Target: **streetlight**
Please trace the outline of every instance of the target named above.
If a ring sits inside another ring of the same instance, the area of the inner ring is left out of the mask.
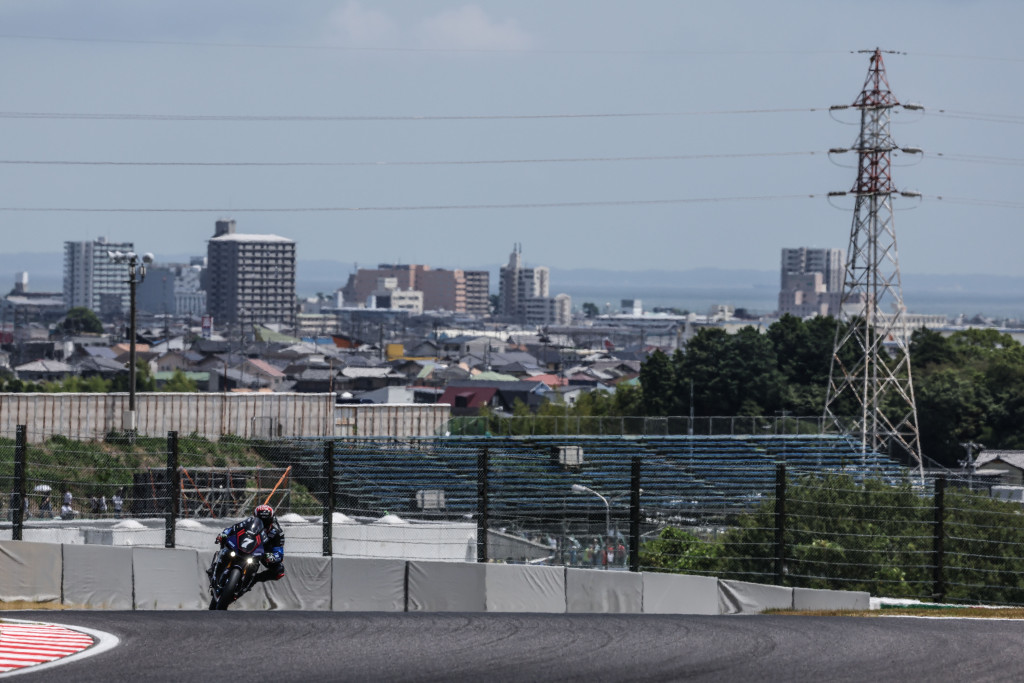
[[[606,508],[606,545],[612,534],[610,522],[610,507],[609,502],[606,497],[586,486],[578,484],[572,484],[571,489],[572,492],[577,494],[588,493],[598,497],[604,504]]]
[[[129,286],[130,297],[129,328],[129,410],[123,415],[122,428],[134,434],[137,428],[135,395],[136,389],[136,286],[144,280],[147,265],[152,263],[154,258],[152,253],[146,253],[140,256],[134,252],[108,251],[108,256],[113,263],[128,264],[129,278],[125,281]]]

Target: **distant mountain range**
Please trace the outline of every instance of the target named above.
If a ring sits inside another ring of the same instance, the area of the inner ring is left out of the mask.
[[[575,306],[587,301],[618,306],[619,299],[640,298],[646,306],[669,305],[698,310],[711,303],[727,303],[759,311],[770,311],[775,307],[780,279],[778,271],[745,269],[705,268],[675,271],[665,270],[616,271],[590,268],[570,269],[551,267],[551,294],[566,292],[573,296]],[[934,312],[1000,315],[1024,318],[1024,276],[976,274],[932,274],[904,273],[901,280],[909,310],[925,313]],[[60,252],[0,254],[0,291],[5,292],[14,285],[15,273],[26,270],[30,276],[29,288],[34,291],[61,291],[63,256]],[[297,287],[300,296],[311,296],[318,292],[328,293],[342,287],[355,267],[353,263],[328,260],[299,260],[297,266]],[[496,289],[499,266],[492,264],[466,268],[491,271],[492,289]],[[188,262],[189,255],[164,255],[162,262]],[[3,286],[4,275],[9,285]]]

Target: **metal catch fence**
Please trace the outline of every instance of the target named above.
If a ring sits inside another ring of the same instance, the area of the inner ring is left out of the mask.
[[[287,553],[429,560],[535,563],[639,571],[673,571],[807,587],[867,590],[875,595],[1024,605],[1024,519],[1020,503],[994,499],[975,482],[942,477],[921,481],[918,472],[878,454],[865,455],[842,437],[823,435],[764,435],[639,437],[575,436],[291,439],[209,439],[172,433],[162,440],[113,433],[100,440],[75,441],[59,436],[27,435],[20,429],[17,438],[0,440],[0,486],[5,491],[0,538],[71,543],[187,547],[210,550],[217,531],[250,513],[256,503],[271,502],[287,534]]]

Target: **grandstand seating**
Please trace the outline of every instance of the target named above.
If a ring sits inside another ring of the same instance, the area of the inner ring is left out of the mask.
[[[571,495],[572,484],[584,485],[614,502],[617,517],[622,518],[628,508],[632,456],[642,457],[641,502],[643,509],[685,515],[695,510],[740,511],[774,493],[777,463],[785,463],[788,474],[843,472],[858,478],[876,477],[890,481],[907,479],[914,472],[878,453],[863,453],[847,437],[831,435],[751,435],[747,436],[586,437],[550,436],[512,437],[441,437],[421,439],[348,438],[335,440],[335,474],[338,498],[344,511],[416,513],[415,492],[422,490],[444,490],[446,515],[476,513],[478,454],[486,447],[489,460],[488,485],[491,516],[512,518],[551,515],[556,509],[605,513],[594,497]],[[578,467],[564,467],[555,456],[561,446],[582,447],[583,463]]]

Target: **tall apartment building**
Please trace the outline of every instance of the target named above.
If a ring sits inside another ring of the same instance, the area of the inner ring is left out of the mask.
[[[572,324],[572,304],[570,296],[564,293],[551,297],[536,297],[528,299],[525,304],[526,308],[526,324],[539,326],[552,325],[562,326]]]
[[[781,280],[778,311],[780,315],[787,313],[801,317],[817,315],[838,315],[842,292],[845,264],[843,249],[802,248],[783,248],[781,258]]]
[[[396,289],[419,291],[423,292],[423,310],[441,310],[485,316],[489,307],[489,273],[485,271],[473,271],[434,269],[427,265],[409,264],[381,264],[375,269],[360,269],[351,275],[342,291],[345,305],[349,307],[365,306],[367,299],[375,291],[379,278],[394,278],[397,283]]]
[[[68,241],[64,243],[63,296],[66,308],[82,307],[90,309],[104,320],[111,320],[118,317],[128,310],[130,303],[130,294],[127,280],[129,275],[127,267],[123,264],[114,263],[107,253],[113,251],[129,252],[134,251],[133,243],[109,243],[105,237],[100,237],[96,240],[80,242]]]
[[[294,328],[296,321],[296,246],[294,241],[280,236],[237,233],[235,220],[216,221],[215,236],[208,241],[206,286],[207,292],[207,310],[217,324],[278,324],[286,328]]]
[[[489,282],[490,278],[490,271],[464,270],[466,293],[465,297],[466,303],[465,313],[478,317],[485,317],[491,314]]]
[[[525,321],[527,314],[527,300],[535,298],[547,298],[549,294],[550,270],[546,267],[525,268],[522,264],[521,245],[517,244],[510,255],[509,263],[500,269],[499,283],[498,314],[511,319]]]

